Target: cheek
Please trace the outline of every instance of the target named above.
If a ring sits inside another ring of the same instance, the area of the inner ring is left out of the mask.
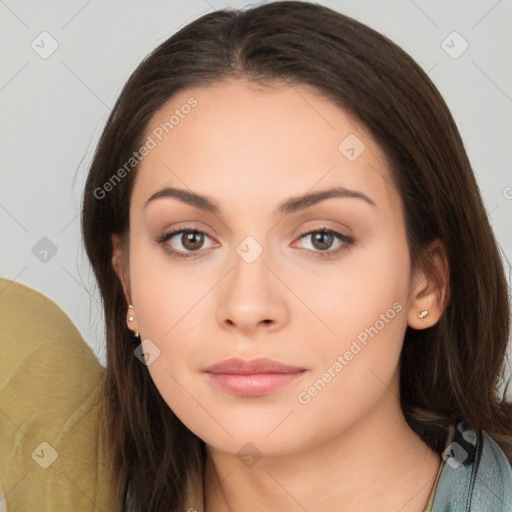
[[[360,246],[343,256],[338,263],[326,265],[316,262],[314,272],[303,272],[292,267],[283,266],[278,270],[284,281],[293,283],[293,290],[302,300],[304,306],[291,297],[290,304],[296,304],[295,308],[304,312],[301,329],[311,333],[316,332],[316,336],[322,338],[322,347],[330,347],[323,351],[332,357],[332,352],[343,352],[353,339],[357,338],[363,343],[374,336],[379,338],[382,345],[389,349],[396,344],[395,351],[400,348],[406,324],[406,304],[410,278],[408,246],[404,237],[397,237],[390,243],[388,234],[383,234],[366,246]]]
[[[406,303],[410,276],[408,247],[404,238],[397,238],[392,245],[384,235],[379,243],[375,243],[367,250],[361,247],[353,257],[347,257],[340,266],[340,271],[300,281],[297,294],[308,298],[308,307],[319,316],[313,323],[310,314],[302,327],[310,334],[310,338],[320,340],[315,346],[315,353],[318,364],[313,376],[303,389],[306,393],[304,401],[311,400],[325,407],[343,397],[346,412],[351,409],[355,415],[357,410],[375,401],[390,383],[397,367],[407,324]],[[318,380],[317,385],[310,396],[307,389]]]
[[[133,301],[136,306],[138,327],[142,339],[152,341],[148,346],[159,354],[148,366],[148,370],[158,390],[171,409],[180,417],[190,415],[191,395],[186,391],[193,392],[192,372],[198,368],[197,355],[203,352],[205,339],[204,324],[198,316],[205,314],[204,307],[208,303],[206,295],[213,285],[215,276],[207,275],[193,276],[194,270],[170,262],[163,250],[148,247],[143,248],[141,244],[132,248],[130,254],[130,283]]]
[[[355,269],[346,276],[330,284],[329,297],[338,297],[333,303],[325,302],[323,321],[334,331],[334,335],[319,325],[318,329],[326,332],[321,338],[309,329],[311,339],[319,339],[315,346],[315,359],[317,364],[309,379],[303,384],[295,396],[296,412],[295,420],[309,425],[312,431],[317,431],[317,440],[328,437],[348,427],[378,408],[381,403],[389,403],[390,392],[395,393],[393,381],[396,375],[404,335],[407,324],[405,301],[407,278],[403,276],[404,271],[397,266],[379,266],[364,271]],[[322,298],[311,306],[316,311],[322,311]]]
[[[172,337],[177,327],[184,322],[194,322],[196,313],[195,306],[213,285],[213,278],[198,266],[172,261],[165,251],[159,247],[151,245],[146,242],[137,247],[132,248],[130,254],[130,283],[133,301],[136,306],[138,326],[141,334],[145,337],[157,340],[164,340]]]

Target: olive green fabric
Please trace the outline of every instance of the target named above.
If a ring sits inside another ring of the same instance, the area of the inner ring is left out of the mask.
[[[104,454],[101,425],[100,391],[104,370],[69,318],[55,303],[37,292],[20,284],[0,278],[0,477],[8,512],[49,511],[55,512],[84,511],[119,511],[122,507],[114,498],[109,477],[104,468]]]

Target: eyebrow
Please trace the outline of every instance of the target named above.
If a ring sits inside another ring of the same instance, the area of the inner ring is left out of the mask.
[[[363,193],[347,189],[342,186],[289,198],[278,206],[274,213],[283,215],[292,213],[309,208],[320,202],[330,198],[353,198],[360,199],[375,207],[376,203]],[[204,196],[179,188],[166,187],[150,196],[145,203],[144,208],[152,201],[162,198],[174,198],[193,207],[216,214],[220,214],[220,208],[214,201]]]

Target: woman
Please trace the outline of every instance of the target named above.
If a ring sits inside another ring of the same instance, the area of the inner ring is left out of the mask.
[[[104,392],[108,447],[119,498],[128,510],[334,510],[339,511],[512,510],[512,406],[496,393],[510,331],[507,289],[500,257],[462,141],[448,109],[432,82],[414,61],[391,41],[369,28],[326,7],[304,2],[276,2],[243,11],[216,11],[189,24],[153,51],[131,76],[116,103],[96,151],[84,192],[82,223],[84,241],[103,298],[107,331],[107,364]]]

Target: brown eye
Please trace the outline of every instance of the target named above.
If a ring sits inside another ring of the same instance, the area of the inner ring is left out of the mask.
[[[314,256],[323,257],[333,257],[337,255],[354,244],[355,240],[351,237],[338,232],[330,228],[323,228],[309,231],[301,235],[300,239],[303,243],[308,242],[309,248],[307,248]]]
[[[170,256],[181,259],[187,259],[200,257],[206,250],[200,250],[213,247],[214,243],[209,235],[201,230],[197,229],[179,229],[163,235],[156,240]],[[209,239],[211,245],[204,247],[207,244]]]

